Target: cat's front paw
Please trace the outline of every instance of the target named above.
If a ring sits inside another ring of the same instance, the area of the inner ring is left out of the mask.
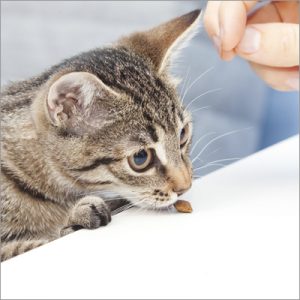
[[[110,209],[106,203],[99,197],[92,196],[88,196],[81,199],[71,210],[67,224],[61,231],[62,236],[67,234],[84,228],[87,229],[94,229],[99,227],[107,225],[111,220],[111,213]]]

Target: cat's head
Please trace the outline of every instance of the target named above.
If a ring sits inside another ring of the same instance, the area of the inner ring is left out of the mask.
[[[193,34],[198,22],[200,11],[197,10],[163,24],[148,31],[137,33],[121,39],[116,45],[110,48],[98,49],[84,53],[72,58],[53,68],[49,77],[34,104],[34,117],[40,138],[44,145],[47,159],[59,175],[66,188],[81,191],[114,191],[137,205],[145,207],[165,207],[174,203],[179,195],[191,188],[192,178],[192,171],[189,154],[192,132],[191,116],[184,108],[176,90],[176,86],[169,76],[167,70],[174,52]]]

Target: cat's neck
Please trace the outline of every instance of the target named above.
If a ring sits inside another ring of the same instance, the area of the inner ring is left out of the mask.
[[[70,190],[66,189],[67,184],[58,172],[49,161],[42,144],[38,137],[34,123],[31,117],[30,107],[26,107],[18,110],[18,112],[4,116],[2,123],[1,164],[12,174],[26,185],[32,187],[32,189],[46,195],[46,197],[55,201],[59,202],[64,205],[68,205],[66,200],[71,201],[76,198],[75,189]]]

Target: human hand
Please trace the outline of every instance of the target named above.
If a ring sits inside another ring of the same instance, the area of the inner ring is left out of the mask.
[[[275,89],[283,91],[299,90],[299,1],[273,1],[253,13],[249,16],[246,15],[255,5],[259,1],[208,1],[204,17],[204,24],[209,35],[214,42],[222,59],[229,60],[238,55],[247,60],[255,71],[264,81]]]

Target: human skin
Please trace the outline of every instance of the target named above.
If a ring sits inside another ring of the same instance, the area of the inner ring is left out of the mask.
[[[299,90],[299,1],[274,1],[264,6],[248,16],[249,11],[256,5],[258,1],[209,1],[204,16],[204,24],[209,36],[211,37],[218,51],[221,58],[225,60],[230,60],[237,55],[248,61],[256,73],[260,77],[269,85],[275,89],[282,91],[288,91]]]

